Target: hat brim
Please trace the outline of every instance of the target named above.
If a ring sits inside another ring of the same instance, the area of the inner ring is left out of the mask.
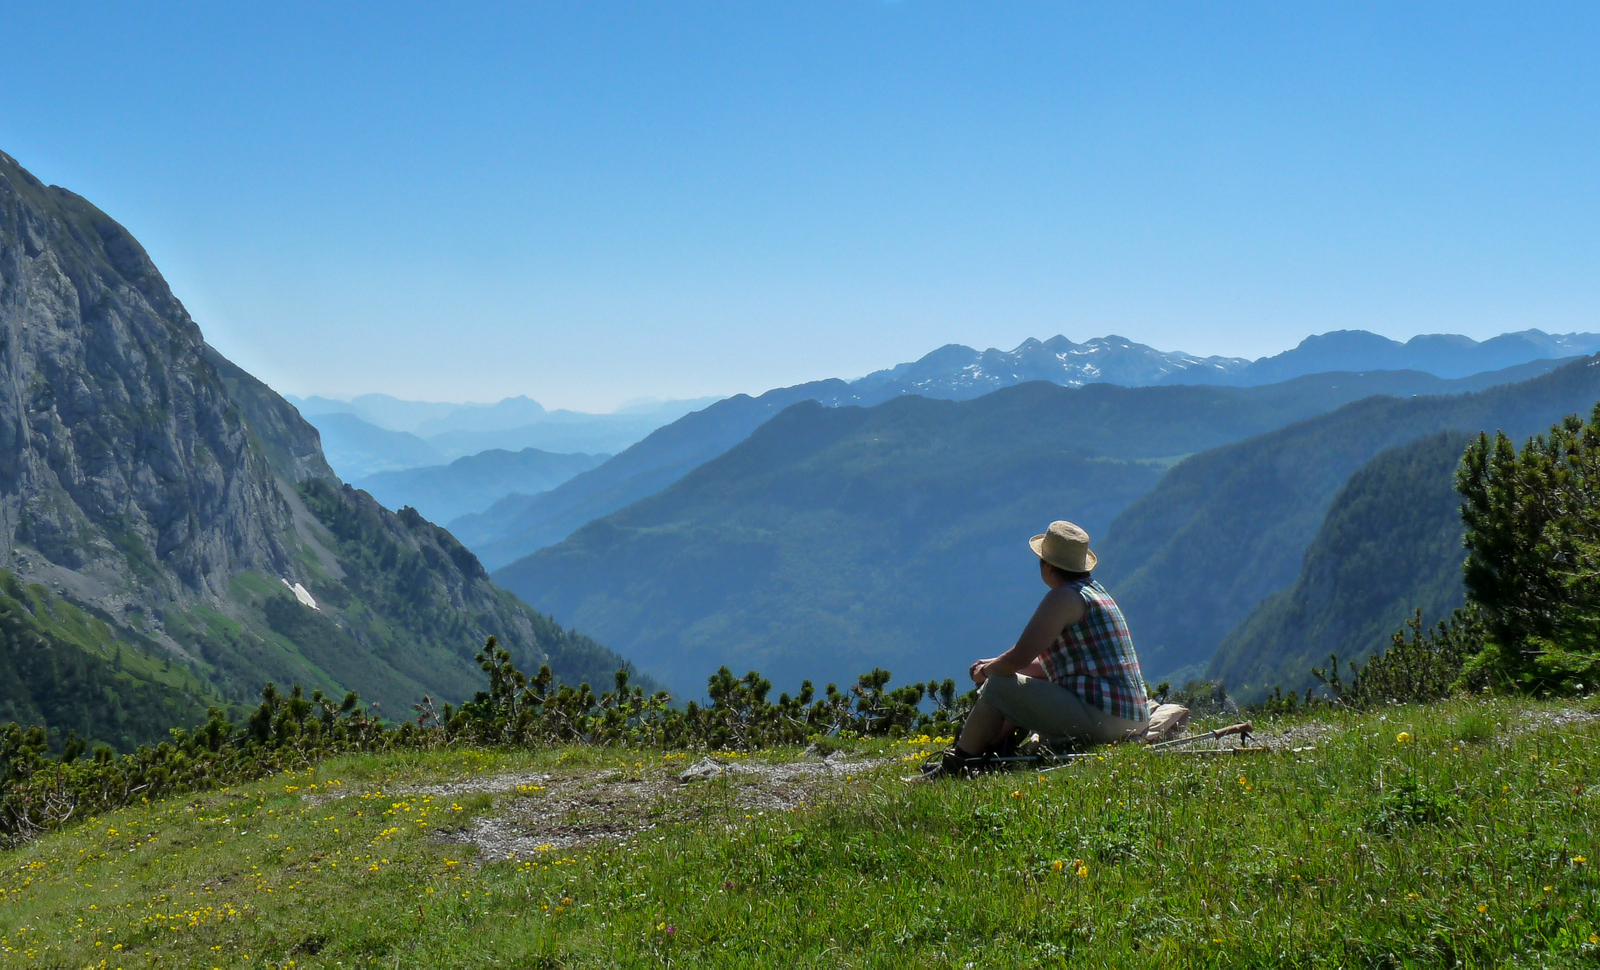
[[[1098,560],[1096,554],[1091,550],[1086,549],[1084,567],[1080,569],[1054,561],[1044,554],[1043,545],[1046,535],[1040,534],[1029,539],[1029,546],[1038,557],[1058,568],[1071,572],[1091,572],[1097,564]]]

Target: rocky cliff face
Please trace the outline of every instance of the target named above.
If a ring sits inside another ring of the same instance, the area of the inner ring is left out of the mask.
[[[482,686],[471,654],[493,633],[527,666],[550,660],[566,680],[609,678],[621,658],[541,616],[492,584],[476,558],[449,535],[408,509],[397,515],[337,480],[323,456],[317,432],[281,397],[213,350],[137,241],[105,213],[70,191],[43,184],[0,152],[0,578],[16,587],[0,607],[0,646],[46,650],[48,662],[11,663],[7,673],[22,683],[0,705],[14,717],[57,724],[70,709],[80,731],[125,747],[165,728],[159,713],[215,701],[247,702],[268,678],[338,692],[351,689],[401,715],[423,693],[460,701]],[[54,622],[58,603],[75,611],[71,623]],[[148,694],[147,710],[122,710]],[[67,704],[86,691],[107,696]]]
[[[110,607],[146,597],[153,582],[168,596],[224,593],[229,576],[247,568],[283,573],[291,559],[284,539],[293,517],[241,408],[235,403],[197,328],[135,239],[118,223],[72,192],[42,185],[8,156],[0,155],[0,565],[68,586]]]

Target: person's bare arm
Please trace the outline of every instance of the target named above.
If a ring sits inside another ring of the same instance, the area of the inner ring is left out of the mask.
[[[1015,645],[999,657],[975,662],[969,673],[974,682],[981,684],[991,675],[1006,675],[1029,671],[1062,630],[1082,618],[1085,608],[1082,597],[1076,588],[1063,586],[1051,590],[1046,594]]]

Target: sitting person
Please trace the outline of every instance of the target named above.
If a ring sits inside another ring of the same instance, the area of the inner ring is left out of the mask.
[[[969,669],[970,678],[980,686],[979,699],[967,719],[957,743],[931,773],[935,776],[958,774],[1004,739],[1016,725],[1037,733],[1046,741],[1079,745],[1142,738],[1149,722],[1148,701],[1139,663],[1124,617],[1113,598],[1090,574],[1097,562],[1085,531],[1071,522],[1055,521],[1044,534],[1033,537],[1029,544],[1038,557],[1041,579],[1050,587],[1016,644],[999,657],[977,660]]]

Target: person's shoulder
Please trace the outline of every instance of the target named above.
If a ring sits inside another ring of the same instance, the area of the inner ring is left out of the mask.
[[[1064,584],[1064,585],[1052,588],[1045,595],[1045,602],[1063,608],[1082,608],[1086,603],[1079,584]]]

